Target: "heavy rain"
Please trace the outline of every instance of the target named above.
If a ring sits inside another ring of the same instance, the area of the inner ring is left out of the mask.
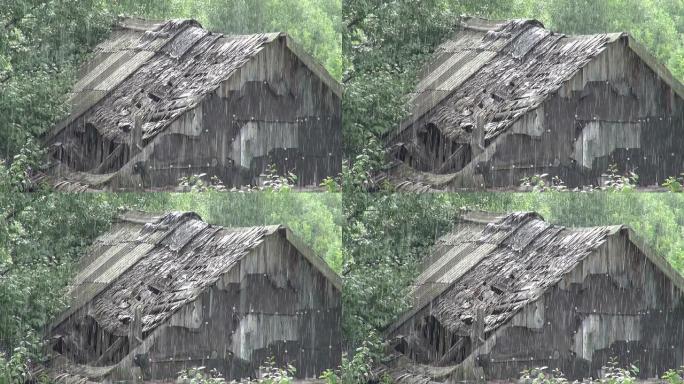
[[[182,383],[187,384],[253,383],[408,384],[515,382],[526,384],[684,382],[684,0],[0,0],[0,384]]]

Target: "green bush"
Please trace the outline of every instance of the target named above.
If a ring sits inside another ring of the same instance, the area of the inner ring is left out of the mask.
[[[671,369],[667,371],[663,374],[661,378],[667,382],[669,384],[684,384],[684,366],[682,366],[679,370]]]
[[[225,384],[225,379],[214,369],[210,370],[209,372],[205,372],[205,367],[199,367],[195,368],[190,368],[179,372],[177,380],[177,384]]]
[[[326,384],[364,384],[368,382],[371,377],[371,372],[373,364],[380,358],[380,344],[376,334],[371,334],[368,339],[363,341],[362,345],[357,349],[351,359],[345,354],[342,359],[341,364],[336,371],[329,369],[323,372],[320,378],[324,380]],[[385,377],[383,382],[387,381]]]
[[[616,359],[611,359],[607,365],[602,368],[604,372],[604,376],[598,380],[598,383],[605,384],[636,384],[639,370],[637,366],[631,364],[629,368],[620,368]]]
[[[36,364],[41,362],[41,357],[42,345],[37,337],[30,330],[26,333],[25,337],[13,351],[9,357],[0,352],[0,383],[5,384],[24,384],[28,382],[37,383],[48,383],[48,377],[43,373],[33,374],[32,369]]]
[[[673,177],[669,177],[663,182],[662,186],[666,188],[669,192],[675,193],[679,193],[684,192],[684,174],[681,175],[683,176],[679,178]]]
[[[534,368],[529,370],[524,370],[521,374],[520,380],[519,380],[521,384],[563,384],[568,383],[568,381],[560,370],[556,369],[551,372],[547,372],[548,367],[542,367],[538,368]]]
[[[596,379],[586,379],[581,382],[587,384],[636,384],[639,371],[638,367],[632,365],[628,368],[621,368],[615,359],[611,359],[608,364],[602,367],[603,373],[603,377]],[[557,368],[547,373],[548,367],[541,367],[528,370],[524,370],[521,374],[519,382],[522,384],[568,384],[569,382],[562,372]],[[678,372],[673,372],[668,377],[675,377]],[[672,384],[681,383],[676,381],[667,381]],[[572,382],[577,384],[577,381]]]
[[[273,358],[269,358],[264,366],[259,367],[260,377],[256,379],[243,379],[238,382],[241,384],[292,384],[294,381],[294,376],[296,369],[290,365],[284,368],[277,367]],[[215,368],[207,372],[205,367],[198,367],[196,368],[189,368],[178,373],[177,384],[224,384],[226,381]]]

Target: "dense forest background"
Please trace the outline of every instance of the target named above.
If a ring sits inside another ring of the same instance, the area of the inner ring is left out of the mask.
[[[237,0],[13,0],[0,2],[0,309],[0,354],[26,345],[34,362],[40,360],[40,335],[47,321],[64,306],[64,288],[83,249],[111,225],[111,220],[124,209],[137,209],[150,211],[195,210],[208,222],[223,225],[287,224],[344,278],[344,326],[350,351],[370,339],[409,305],[405,289],[418,272],[418,263],[435,239],[448,231],[463,208],[498,211],[535,210],[555,224],[578,226],[627,224],[680,271],[684,271],[684,194],[638,193],[632,190],[583,193],[500,193],[397,195],[388,190],[372,194],[365,193],[373,172],[383,165],[384,158],[379,135],[396,125],[404,115],[404,96],[415,82],[417,70],[441,39],[453,32],[462,14],[496,18],[528,17],[540,19],[549,28],[568,33],[628,31],[649,48],[679,79],[684,79],[684,0],[386,0]],[[113,21],[120,13],[156,19],[193,17],[212,30],[233,33],[287,31],[344,83],[344,127],[347,162],[339,182],[344,194],[302,194],[287,190],[240,194],[107,194],[61,195],[30,183],[31,171],[42,166],[39,136],[65,113],[64,97],[74,79],[75,70],[95,44],[105,37]]]
[[[0,163],[11,160],[29,140],[34,140],[66,114],[65,96],[71,87],[77,68],[96,44],[105,38],[119,15],[134,16],[157,20],[177,18],[195,18],[208,30],[237,34],[280,31],[288,33],[308,52],[318,59],[335,78],[342,78],[341,37],[341,0],[85,0],[9,0],[0,2],[0,117]],[[33,151],[37,145],[28,145]]]
[[[409,306],[407,287],[420,272],[419,264],[435,240],[453,227],[454,221],[463,210],[481,210],[504,213],[515,211],[537,211],[548,221],[558,225],[582,227],[608,225],[629,225],[646,244],[668,260],[678,270],[684,273],[684,194],[664,193],[643,193],[632,191],[576,193],[561,192],[534,193],[442,193],[436,194],[348,193],[344,195],[344,212],[347,222],[343,228],[345,299],[347,313],[345,319],[346,333],[353,344],[358,344],[380,331]]]
[[[531,18],[542,21],[547,28],[566,34],[584,34],[625,31],[629,33],[648,48],[680,81],[684,81],[684,0],[423,0],[418,2],[410,0],[379,1],[345,0],[342,10],[345,29],[343,36],[344,75],[343,122],[345,152],[348,160],[342,181],[345,193],[344,206],[347,223],[344,230],[346,295],[349,299],[348,335],[358,341],[381,329],[407,305],[405,288],[417,272],[417,262],[437,236],[447,230],[461,206],[502,212],[514,210],[536,210],[553,223],[576,226],[623,224],[630,225],[654,248],[684,273],[684,220],[681,195],[637,193],[629,187],[603,192],[581,193],[484,194],[392,195],[390,185],[373,185],[373,175],[384,166],[386,160],[381,136],[398,125],[406,115],[406,95],[414,88],[418,71],[432,52],[444,39],[455,31],[462,16],[477,16],[492,19]],[[369,189],[383,191],[376,194],[363,194]]]
[[[345,70],[343,81],[345,87],[344,114],[345,150],[351,160],[360,155],[376,155],[381,149],[379,136],[397,125],[405,115],[405,96],[413,87],[416,80],[416,73],[427,57],[444,38],[454,32],[462,15],[477,16],[493,19],[530,18],[540,20],[548,28],[565,34],[586,34],[606,32],[628,32],[649,49],[680,81],[684,79],[684,0],[422,0],[417,2],[410,0],[376,1],[360,0],[346,0],[342,9],[345,28],[343,47]]]
[[[65,308],[66,286],[75,269],[76,262],[93,240],[109,228],[116,216],[128,210],[138,210],[156,213],[175,211],[195,211],[206,221],[217,225],[235,227],[282,224],[287,226],[334,269],[339,272],[342,268],[342,225],[341,194],[329,193],[300,193],[287,190],[241,193],[164,193],[114,194],[104,193],[82,194],[61,194],[43,190],[32,193],[12,193],[14,186],[1,181],[6,177],[0,177],[0,230],[0,327],[0,383],[3,378],[2,354],[26,345],[34,362],[42,362],[41,338],[44,328],[57,313]]]

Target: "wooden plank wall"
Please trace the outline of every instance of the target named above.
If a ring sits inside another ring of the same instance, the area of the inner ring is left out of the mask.
[[[512,132],[497,139],[497,152],[486,163],[480,164],[479,169],[484,169],[487,184],[493,186],[519,185],[521,178],[538,174],[558,175],[568,186],[599,185],[609,165],[616,162],[620,171],[633,171],[638,174],[642,185],[660,184],[666,178],[684,172],[684,115],[684,101],[641,60],[626,45],[628,41],[624,38],[612,44],[573,78],[567,82],[557,94],[551,96],[539,109],[531,112],[512,127]]]
[[[197,107],[185,113],[154,139],[137,155],[126,148],[122,153],[126,160],[113,162],[113,166],[96,172],[120,172],[111,181],[111,188],[145,188],[178,185],[179,177],[202,173],[218,176],[228,187],[254,184],[270,164],[275,164],[280,174],[291,171],[297,175],[299,186],[316,185],[327,176],[336,176],[341,170],[341,99],[288,49],[284,36],[269,45],[236,72],[215,91],[207,94]],[[79,159],[65,159],[74,169],[94,172],[93,166],[104,160],[102,148],[111,148],[114,144],[104,142],[96,132],[88,140]],[[62,140],[74,140],[69,135],[86,121],[87,114],[63,132]]]
[[[281,366],[286,363],[296,366],[298,378],[315,378],[325,369],[338,367],[341,357],[341,293],[320,273],[311,266],[281,234],[270,237],[250,255],[246,257],[213,288],[183,310],[177,313],[149,351],[150,368],[144,375],[152,379],[176,377],[177,372],[187,367],[200,366],[219,369],[228,379],[254,375],[259,367],[272,357]]]
[[[610,238],[595,254],[584,261],[560,283],[545,293],[541,299],[529,305],[489,338],[490,344],[474,352],[470,363],[472,368],[481,367],[486,378],[517,378],[523,369],[545,366],[560,369],[571,379],[600,375],[600,369],[614,357],[622,366],[637,365],[643,378],[659,377],[666,370],[684,365],[684,294],[631,243],[624,233]],[[467,375],[465,367],[460,374]]]

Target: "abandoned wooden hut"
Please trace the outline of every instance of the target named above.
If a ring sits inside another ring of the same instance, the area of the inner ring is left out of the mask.
[[[126,18],[119,21],[108,39],[96,47],[92,58],[84,67],[70,94],[71,114],[48,133],[46,138],[55,164],[51,172],[59,179],[90,186],[112,189],[151,188],[177,186],[180,178],[204,173],[209,178],[216,175],[227,186],[257,185],[262,174],[273,164],[281,176],[289,172],[296,175],[300,186],[318,185],[326,176],[335,176],[341,171],[341,87],[329,73],[284,33],[244,35],[224,35],[207,31],[195,20],[176,20],[157,22]]]
[[[129,213],[121,217],[108,232],[97,239],[84,258],[69,290],[70,306],[52,325],[51,334],[53,342],[55,371],[96,381],[175,379],[182,369],[201,366],[217,370],[227,378],[255,377],[259,368],[272,358],[279,367],[292,363],[299,378],[317,377],[325,369],[338,367],[341,356],[340,318],[341,314],[340,279],[323,260],[316,256],[284,227],[276,226],[241,228],[225,228],[205,223],[197,214],[175,212],[156,217],[139,213]]]
[[[457,33],[439,46],[419,77],[419,82],[409,101],[410,116],[386,137],[395,165],[386,175],[395,185],[405,180],[404,187],[410,190],[416,185],[445,189],[519,186],[522,178],[545,174],[559,177],[569,187],[601,185],[610,165],[615,164],[620,173],[635,172],[644,186],[659,184],[668,177],[680,175],[684,168],[684,86],[642,46],[625,33],[570,36],[551,32],[536,20],[492,21],[466,17]]]
[[[548,224],[536,213],[515,213],[499,216],[490,213],[470,212],[465,214],[452,231],[437,241],[412,289],[413,307],[386,330],[396,360],[385,368],[400,383],[456,382],[463,380],[518,379],[522,370],[538,367],[560,368],[570,379],[598,377],[601,369],[614,357],[623,366],[638,365],[642,377],[658,377],[666,370],[684,365],[684,280],[663,257],[653,254],[637,240],[631,230],[623,226],[569,228]]]

